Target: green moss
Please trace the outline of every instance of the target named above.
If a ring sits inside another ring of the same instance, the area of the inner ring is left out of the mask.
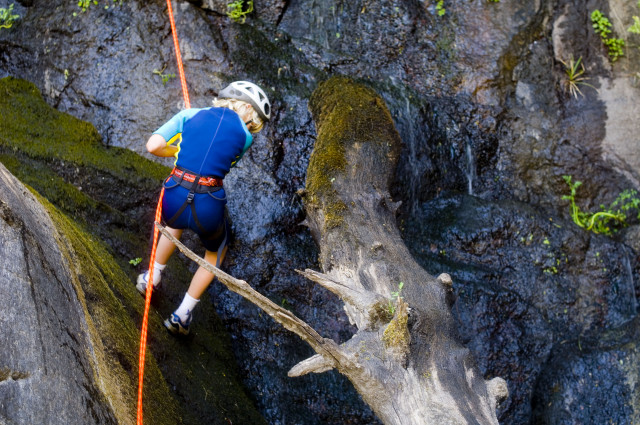
[[[408,321],[407,305],[404,301],[400,300],[397,302],[396,314],[384,331],[382,340],[386,348],[393,348],[400,349],[400,351],[404,351],[408,350],[410,340],[410,336],[407,325]]]
[[[344,222],[344,214],[347,210],[347,206],[341,200],[337,200],[337,201],[329,203],[324,207],[325,223],[325,228],[328,229],[341,226]]]
[[[118,262],[126,257],[139,256],[146,250],[147,236],[141,237],[143,223],[133,207],[153,197],[159,190],[159,181],[168,174],[168,168],[141,157],[132,151],[104,146],[98,133],[92,125],[60,112],[45,103],[35,85],[25,81],[9,77],[0,80],[0,126],[4,129],[0,136],[0,160],[16,177],[36,190],[58,208],[101,238],[114,240],[111,235],[118,234]],[[122,194],[126,189],[136,193],[129,203]],[[150,226],[146,225],[143,231],[148,234]]]
[[[348,210],[346,203],[340,198],[334,187],[334,182],[346,173],[348,166],[346,151],[356,145],[362,146],[371,143],[383,143],[383,149],[378,150],[384,154],[384,160],[396,160],[399,153],[400,140],[389,111],[383,101],[374,90],[345,77],[333,77],[319,85],[311,97],[309,106],[316,123],[317,137],[307,170],[306,191],[306,202],[323,209],[326,228],[338,227],[344,223],[344,215]]]
[[[5,152],[19,152],[31,158],[45,160],[49,162],[58,161],[120,177],[135,176],[160,181],[167,173],[167,168],[159,164],[143,159],[138,155],[126,149],[104,146],[101,142],[101,137],[93,125],[53,109],[44,102],[39,91],[32,83],[10,77],[0,79],[0,122],[3,130],[0,134],[0,144]]]
[[[135,410],[137,403],[137,373],[139,333],[131,317],[132,311],[136,317],[143,315],[139,297],[130,280],[115,262],[104,244],[89,234],[63,214],[37,192],[33,191],[48,211],[61,237],[58,242],[69,266],[72,280],[84,309],[95,350],[98,360],[101,388],[109,398],[119,419],[135,417]],[[183,422],[178,415],[180,410],[167,385],[153,357],[148,355],[145,370],[145,417],[149,423],[160,424],[174,424]],[[156,328],[161,325],[157,317],[151,317],[150,326]]]
[[[35,163],[30,163],[24,160],[20,162],[19,157],[5,154],[0,154],[0,160],[9,170],[15,176],[24,183],[30,186],[38,187],[41,194],[51,202],[65,211],[70,212],[93,209],[97,208],[98,204],[95,200],[87,196],[70,184],[66,182],[48,168],[44,168]]]

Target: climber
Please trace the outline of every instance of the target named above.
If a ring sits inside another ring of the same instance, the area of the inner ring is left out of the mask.
[[[221,90],[212,107],[199,109],[194,108],[181,111],[158,129],[149,139],[146,145],[148,152],[160,157],[176,157],[174,169],[164,183],[165,192],[162,203],[162,217],[168,231],[178,239],[187,227],[196,232],[206,249],[205,260],[218,268],[226,253],[229,228],[226,217],[226,196],[222,181],[230,170],[242,157],[252,143],[252,133],[257,133],[263,128],[264,122],[270,119],[270,104],[263,90],[253,83],[237,80]],[[164,322],[165,327],[174,335],[188,335],[193,311],[201,296],[215,277],[201,266],[195,273],[180,305]],[[161,282],[162,273],[176,246],[163,234],[158,241],[154,266],[153,282],[154,288]],[[149,278],[149,269],[138,276],[136,287],[140,293],[145,294]]]

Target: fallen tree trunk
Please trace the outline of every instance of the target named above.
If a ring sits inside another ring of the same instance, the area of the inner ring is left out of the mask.
[[[362,397],[385,424],[497,424],[496,403],[508,395],[505,381],[497,377],[489,381],[483,379],[468,349],[458,343],[455,325],[450,309],[453,298],[451,278],[446,273],[435,279],[415,262],[402,241],[395,222],[396,204],[390,199],[389,190],[401,143],[385,103],[373,91],[346,78],[334,78],[318,86],[311,99],[310,106],[316,122],[318,136],[308,169],[306,189],[304,195],[308,225],[320,248],[320,259],[324,273],[308,270],[300,273],[336,294],[345,302],[345,311],[359,330],[350,340],[341,345],[322,336],[303,321],[257,292],[250,285],[219,270],[191,252],[160,225],[156,224],[186,255],[216,275],[223,284],[261,308],[275,320],[310,344],[317,354],[290,369],[289,376],[300,376],[310,372],[319,373],[335,368],[349,378]]]
[[[334,366],[349,378],[363,398],[385,424],[497,424],[495,407],[497,401],[507,396],[506,382],[500,378],[484,381],[469,351],[458,341],[455,321],[449,311],[453,296],[450,277],[442,274],[437,280],[416,263],[402,241],[395,219],[397,205],[390,198],[389,189],[400,151],[401,142],[386,105],[375,92],[346,78],[335,77],[320,85],[312,95],[310,106],[317,128],[317,138],[308,168],[305,201],[308,225],[320,248],[320,260],[324,275],[309,271],[305,275],[340,296],[350,319],[359,329],[352,339],[340,347],[352,358],[348,364]],[[328,367],[317,356],[293,368],[290,375],[324,371]],[[398,299],[393,300],[393,292],[400,292]]]

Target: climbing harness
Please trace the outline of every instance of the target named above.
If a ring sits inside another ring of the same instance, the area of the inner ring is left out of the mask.
[[[225,213],[222,224],[218,229],[213,232],[209,232],[199,221],[194,201],[196,193],[213,193],[223,188],[223,179],[211,176],[202,176],[196,173],[191,172],[180,167],[176,166],[172,171],[170,176],[164,184],[164,189],[170,189],[178,185],[190,190],[184,202],[174,215],[165,222],[169,228],[177,220],[188,206],[190,206],[192,218],[201,235],[207,240],[218,240],[224,232],[224,239],[220,244],[217,251],[217,258],[215,266],[220,267],[222,255],[228,241],[228,220],[225,206]],[[169,185],[170,180],[174,185]]]
[[[171,174],[172,176],[176,176],[177,178],[187,182],[194,182],[197,177],[198,179],[198,185],[216,187],[223,187],[223,179],[215,177],[206,177],[200,176],[195,173],[191,173],[179,167],[176,167]]]
[[[137,414],[137,425],[143,425],[143,410],[142,405],[144,370],[146,349],[148,321],[148,316],[153,287],[154,264],[159,233],[158,229],[154,225],[153,243],[149,267],[149,281],[147,285],[145,301],[145,306],[141,330],[139,361],[139,376]],[[171,0],[167,0],[167,5],[176,56],[184,100],[186,109],[190,108],[190,103],[178,40],[177,32],[172,9]],[[156,209],[155,222],[160,222],[162,213],[162,204],[164,193],[164,186],[161,191]]]
[[[208,193],[217,191],[221,189],[223,185],[223,180],[217,177],[203,176],[193,173],[187,171],[176,166],[172,171],[170,180],[174,182],[173,186],[167,186],[166,182],[164,188],[169,189],[178,185],[182,186],[189,190],[187,197],[182,205],[174,215],[166,221],[166,225],[171,227],[175,221],[179,218],[186,208],[190,205],[192,217],[197,227],[203,235],[210,233],[202,225],[197,215],[194,201],[195,193]],[[178,180],[173,179],[174,175]]]

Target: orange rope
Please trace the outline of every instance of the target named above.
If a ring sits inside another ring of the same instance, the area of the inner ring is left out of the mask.
[[[146,291],[145,307],[141,331],[139,359],[139,378],[138,395],[137,418],[137,425],[143,425],[143,410],[142,406],[144,370],[148,325],[148,316],[153,286],[153,281],[154,267],[159,231],[154,225],[153,245],[150,259],[149,270],[149,279]],[[167,4],[177,62],[185,105],[186,109],[190,108],[190,101],[182,61],[172,7],[171,0],[167,0]],[[162,210],[162,203],[164,192],[163,186],[156,209],[155,222],[160,222]]]
[[[143,318],[141,333],[139,359],[139,380],[138,397],[137,420],[137,425],[142,425],[143,421],[142,403],[143,389],[143,380],[146,350],[148,315],[150,309],[150,305],[153,287],[154,267],[159,230],[154,226],[153,245],[151,255],[149,269],[149,279],[147,285],[146,291],[145,308]],[[159,200],[156,209],[155,222],[159,222],[161,218],[162,203],[164,192],[164,186],[161,191]]]
[[[175,50],[178,67],[182,89],[183,95],[185,102],[185,106],[188,110],[190,107],[190,103],[189,96],[187,88],[186,80],[183,67],[176,28],[172,9],[171,0],[167,0],[168,12],[170,20]]]

